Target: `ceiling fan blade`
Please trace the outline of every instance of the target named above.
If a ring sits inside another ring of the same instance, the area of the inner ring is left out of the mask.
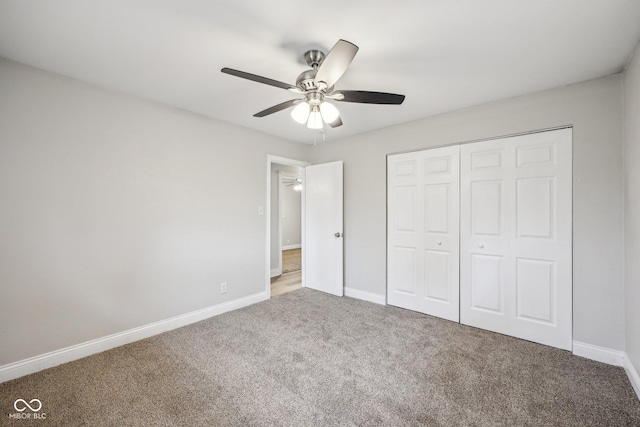
[[[343,123],[339,115],[333,122],[328,123],[328,124],[331,128],[335,128],[341,126]]]
[[[398,94],[379,92],[346,90],[342,90],[337,92],[332,93],[330,97],[336,101],[373,104],[384,104],[399,105],[403,103],[405,96]]]
[[[277,112],[291,107],[303,101],[299,99],[293,99],[295,100],[290,100],[276,105],[254,114],[254,117],[263,117]]]
[[[324,82],[327,88],[331,87],[337,82],[347,69],[355,56],[359,48],[355,45],[347,41],[340,39],[334,46],[322,62],[315,77],[315,82]]]
[[[290,90],[297,93],[303,93],[300,89],[295,86],[282,82],[272,79],[249,73],[233,69],[227,68],[222,68],[220,72],[238,77],[246,79],[260,83],[277,87],[284,89]]]

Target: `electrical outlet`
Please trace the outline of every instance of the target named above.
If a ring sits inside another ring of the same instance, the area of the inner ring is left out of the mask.
[[[221,291],[221,294],[223,294],[227,293],[228,289],[228,285],[227,282],[223,282],[220,287]]]

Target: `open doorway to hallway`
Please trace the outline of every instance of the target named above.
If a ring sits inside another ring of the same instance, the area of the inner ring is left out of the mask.
[[[303,170],[301,166],[282,163],[271,162],[270,220],[270,296],[275,296],[298,289],[302,286],[302,186]]]

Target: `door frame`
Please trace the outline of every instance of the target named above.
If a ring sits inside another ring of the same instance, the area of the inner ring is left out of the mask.
[[[271,269],[271,193],[272,186],[276,183],[271,183],[272,167],[273,163],[301,167],[301,174],[303,182],[305,178],[305,167],[310,165],[311,163],[305,161],[287,158],[268,154],[267,157],[266,177],[265,218],[266,222],[265,261],[264,271],[265,275],[265,290],[267,299],[271,298],[271,279],[270,275]],[[302,245],[304,248],[305,238],[305,221],[304,217],[305,209],[305,190],[303,185],[301,196],[301,221]],[[302,286],[305,287],[305,268],[304,270],[305,255],[303,249],[302,254]]]

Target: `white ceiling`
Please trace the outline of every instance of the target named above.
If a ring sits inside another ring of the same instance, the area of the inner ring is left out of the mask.
[[[407,98],[402,106],[337,103],[345,125],[325,131],[327,141],[450,111],[620,72],[640,37],[640,0],[397,0],[393,2],[354,0],[269,0],[0,0],[0,56],[102,86],[296,141],[311,143],[318,135],[293,121],[286,110],[261,119],[251,116],[258,111],[297,96],[287,91],[220,73],[221,68],[230,67],[293,84],[297,75],[308,67],[301,60],[306,49],[322,47],[327,52],[340,37],[361,47],[349,69],[335,88],[403,93]]]

